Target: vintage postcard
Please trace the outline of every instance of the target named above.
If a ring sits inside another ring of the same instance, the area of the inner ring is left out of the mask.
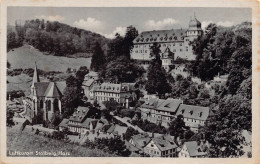
[[[41,0],[5,1],[1,2],[1,149],[1,163],[134,163],[245,163],[260,164],[260,139],[259,82],[260,60],[259,39],[260,19],[259,2],[234,0],[220,1],[174,1],[137,0],[131,1],[73,1],[63,0],[59,1]]]

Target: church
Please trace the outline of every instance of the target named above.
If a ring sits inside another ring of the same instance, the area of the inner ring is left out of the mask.
[[[134,46],[133,49],[131,53],[131,58],[141,63],[146,67],[148,66],[152,58],[150,56],[150,48],[155,42],[159,44],[160,46],[161,53],[161,57],[163,53],[174,53],[174,58],[168,58],[168,60],[175,60],[178,58],[180,58],[188,60],[195,60],[196,56],[193,52],[192,45],[192,41],[198,37],[203,35],[203,31],[201,27],[201,22],[197,20],[196,16],[194,14],[194,17],[190,20],[188,29],[181,29],[161,30],[145,31],[141,33],[135,38],[133,42]],[[163,66],[168,69],[171,64],[167,63],[162,63]]]
[[[62,113],[61,101],[66,85],[65,81],[57,82],[49,81],[45,82],[41,82],[38,73],[37,66],[35,65],[34,71],[31,88],[31,93],[30,95],[26,97],[25,104],[27,118],[28,116],[30,121],[37,117],[37,119],[41,119],[45,121],[50,121],[56,112],[60,114],[61,113]]]

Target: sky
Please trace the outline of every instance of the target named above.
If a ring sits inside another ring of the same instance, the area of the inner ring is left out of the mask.
[[[174,7],[101,7],[30,7],[8,7],[7,16],[7,21],[9,25],[14,25],[15,20],[21,20],[23,21],[37,18],[52,21],[58,21],[66,24],[84,29],[101,34],[108,38],[113,38],[117,32],[118,34],[125,35],[126,27],[132,25],[140,32],[150,30],[163,30],[179,28],[187,29],[190,19],[195,16],[202,24],[202,28],[204,28],[210,23],[215,23],[219,25],[227,27],[238,24],[245,21],[252,21],[251,18],[252,13],[250,8],[214,8],[206,7],[208,8]]]

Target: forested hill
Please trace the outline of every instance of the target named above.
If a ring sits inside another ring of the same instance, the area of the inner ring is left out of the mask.
[[[13,48],[19,47],[25,44],[31,45],[43,52],[46,52],[58,56],[63,56],[72,55],[76,53],[88,53],[92,51],[94,46],[97,41],[106,54],[106,50],[107,44],[110,41],[102,35],[74,27],[69,26],[69,25],[57,22],[57,21],[53,22],[42,20],[37,19],[35,20],[29,20],[25,21],[24,25],[20,25],[16,24],[15,28],[11,26],[8,26],[7,43],[7,49],[9,50]]]

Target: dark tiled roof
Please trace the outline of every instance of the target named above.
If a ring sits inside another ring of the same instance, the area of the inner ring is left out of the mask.
[[[180,41],[184,41],[184,37],[186,37],[186,29],[173,29],[169,30],[163,30],[145,31],[140,34],[134,39],[133,43],[146,43],[163,42],[167,42]]]
[[[162,111],[175,112],[176,112],[178,108],[182,102],[181,100],[177,99],[167,98],[169,99],[167,99],[157,106],[157,109]]]
[[[72,116],[71,115],[69,119],[70,121],[81,122],[79,123],[83,122],[86,117],[88,113],[89,109],[90,108],[86,107],[79,106],[75,112],[74,112]]]
[[[158,110],[170,112],[176,112],[178,108],[182,102],[181,100],[177,99],[175,99],[169,98],[165,100],[163,99],[153,98],[155,99],[151,99],[147,102],[141,105],[142,108],[156,109]]]
[[[43,96],[44,96],[45,93],[49,85],[49,82],[36,82],[38,83],[34,83],[34,84],[36,91],[36,95],[40,97]]]
[[[161,137],[156,137],[158,138],[153,138],[152,140],[157,147],[162,151],[163,151],[176,148],[177,146],[174,142],[170,143],[170,142],[166,140]]]
[[[179,114],[183,115],[184,118],[188,118],[193,119],[202,120],[204,121],[208,118],[209,114],[209,108],[207,107],[196,106],[190,105],[181,104],[176,114],[177,115],[181,115]]]

